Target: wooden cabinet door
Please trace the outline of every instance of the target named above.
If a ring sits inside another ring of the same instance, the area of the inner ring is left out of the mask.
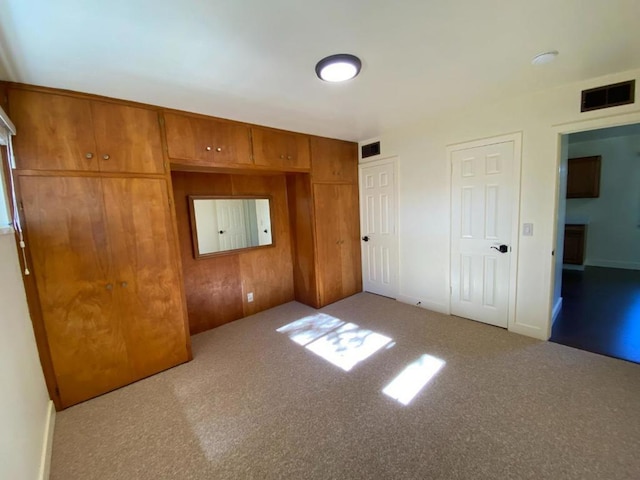
[[[564,245],[563,262],[565,264],[582,265],[584,261],[586,230],[586,225],[565,225]]]
[[[184,362],[188,360],[187,344],[188,336],[184,314],[181,281],[178,269],[177,250],[171,218],[166,181],[159,179],[118,178],[103,178],[103,185],[109,235],[112,246],[116,296],[125,327],[130,362],[136,379],[145,377]]]
[[[164,172],[161,139],[158,116],[156,111],[141,108],[94,101],[91,105],[100,170],[104,172],[122,172],[160,174]]]
[[[298,134],[258,128],[252,128],[254,164],[281,170],[308,170],[310,166],[309,139],[306,136]]]
[[[9,93],[10,115],[17,128],[14,144],[17,167],[21,169],[88,171],[98,171],[99,167],[94,136],[90,101],[67,96],[13,89]]]
[[[340,206],[338,218],[340,229],[340,247],[342,295],[346,297],[362,291],[362,268],[360,234],[360,221],[358,187],[355,185],[340,185],[337,187],[339,198],[339,202]]]
[[[315,137],[311,139],[311,157],[312,179],[315,182],[332,182],[357,184],[358,178],[357,163],[358,165],[357,144],[338,140]]]
[[[211,144],[213,156],[213,165],[218,166],[251,165],[253,163],[251,157],[251,152],[250,129],[246,125],[236,124],[230,122],[214,121],[210,121],[211,131]]]
[[[205,119],[171,113],[164,113],[166,135],[168,151],[168,156],[173,159],[181,160],[181,163],[209,166],[213,158],[213,147],[211,144],[211,125],[209,121]]]
[[[566,198],[595,198],[599,197],[600,187],[601,165],[601,156],[592,156],[588,157],[572,158],[568,159],[567,187]]]
[[[44,322],[62,403],[65,407],[93,397],[131,382],[132,374],[129,366],[127,346],[124,333],[125,321],[114,309],[114,288],[110,266],[110,249],[105,224],[101,183],[100,178],[74,177],[46,177],[22,176],[19,180],[28,239]]]
[[[320,304],[322,306],[332,303],[342,298],[342,258],[340,241],[341,237],[341,223],[340,214],[341,208],[339,186],[328,184],[317,184],[313,186],[316,228],[317,263],[316,271]]]

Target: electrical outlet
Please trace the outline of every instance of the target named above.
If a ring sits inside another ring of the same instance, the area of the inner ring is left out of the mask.
[[[249,292],[247,295],[247,301],[249,302],[253,302],[254,300],[254,296],[253,292]]]

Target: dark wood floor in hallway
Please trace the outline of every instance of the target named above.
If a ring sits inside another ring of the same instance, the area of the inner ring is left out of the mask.
[[[561,311],[554,325],[550,341],[569,346],[633,362],[640,363],[640,271],[594,267],[586,267],[584,271],[564,270],[562,290],[563,304]]]

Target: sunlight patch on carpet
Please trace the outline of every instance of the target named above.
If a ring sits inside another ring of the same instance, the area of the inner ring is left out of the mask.
[[[425,354],[409,365],[393,380],[383,389],[383,393],[396,400],[403,405],[408,405],[413,399],[423,388],[440,370],[444,366],[446,362],[436,357]]]
[[[347,372],[382,348],[391,344],[392,339],[381,334],[360,327],[353,323],[347,323],[339,319],[323,313],[319,313],[293,322],[277,329],[278,332],[287,334],[291,340]]]

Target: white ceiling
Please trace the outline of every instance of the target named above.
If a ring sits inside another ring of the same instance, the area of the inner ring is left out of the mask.
[[[448,109],[639,67],[640,63],[640,0],[329,0],[33,0],[0,0],[0,75],[2,79],[89,92],[337,138],[363,140],[400,125],[436,115]],[[315,78],[314,64],[325,55],[352,52],[364,61],[360,76],[344,84],[328,84]],[[529,63],[534,54],[553,49],[561,51],[555,63],[536,68]]]

